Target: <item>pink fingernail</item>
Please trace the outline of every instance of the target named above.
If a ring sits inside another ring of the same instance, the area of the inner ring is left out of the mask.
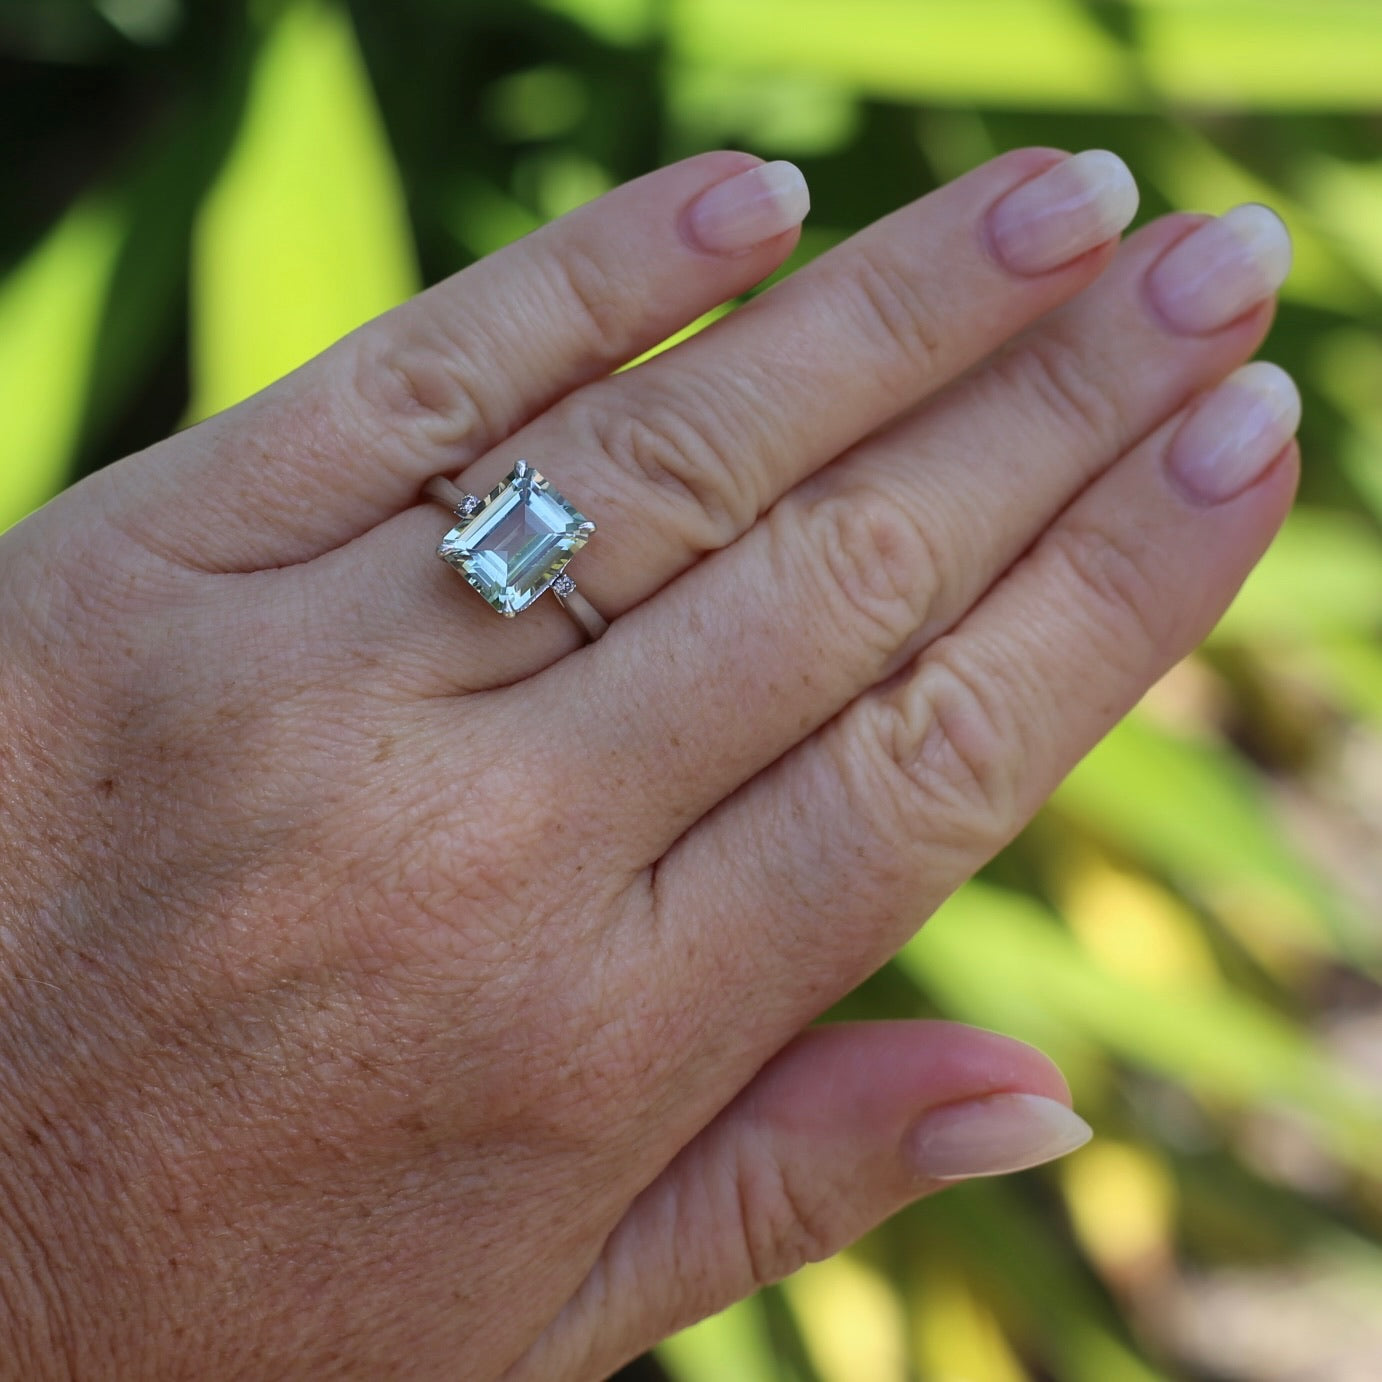
[[[1031,1167],[1067,1154],[1088,1142],[1094,1133],[1085,1121],[1059,1101],[1022,1093],[1000,1093],[934,1109],[922,1116],[907,1135],[906,1154],[915,1172],[923,1178],[946,1180],[1007,1173]]]
[[[1277,291],[1288,275],[1292,260],[1292,243],[1285,222],[1269,208],[1253,202],[1236,207],[1192,231],[1168,250],[1147,274],[1147,291],[1164,319],[1176,332],[1202,334],[1219,330]]]
[[[1277,365],[1258,360],[1239,368],[1202,400],[1176,433],[1166,459],[1170,473],[1192,500],[1202,503],[1221,503],[1242,492],[1255,481],[1294,436],[1301,418],[1301,398],[1292,378]]]
[[[809,193],[804,175],[792,162],[780,160],[754,166],[707,189],[687,209],[686,222],[690,235],[700,248],[719,254],[740,254],[801,223],[810,208]]]
[[[1121,232],[1130,223],[1137,210],[1139,195],[1135,180],[1124,162],[1110,151],[1094,149],[1075,154],[1006,194],[991,209],[988,216],[990,238],[1001,260],[1012,271],[1026,276],[1046,272],[1070,261]]]

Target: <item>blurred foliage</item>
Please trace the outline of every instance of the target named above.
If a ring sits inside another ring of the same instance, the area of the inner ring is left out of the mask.
[[[1144,220],[1176,206],[1217,212],[1242,199],[1267,199],[1288,217],[1299,254],[1267,352],[1294,372],[1305,394],[1303,502],[1207,648],[1177,669],[1074,775],[1030,829],[886,968],[840,1006],[837,1016],[950,1015],[1033,1039],[1061,1061],[1100,1138],[1063,1165],[994,1184],[969,1183],[906,1211],[858,1247],[667,1343],[655,1364],[679,1382],[1120,1382],[1154,1378],[1333,1379],[1382,1377],[1382,849],[1382,6],[1374,0],[417,0],[0,0],[0,93],[8,170],[0,235],[0,392],[8,439],[0,469],[0,526],[16,520],[70,479],[243,395],[382,308],[626,178],[698,149],[726,144],[799,161],[813,186],[813,215],[788,271],[873,219],[1004,148],[1029,143],[1115,148],[1139,174]]]

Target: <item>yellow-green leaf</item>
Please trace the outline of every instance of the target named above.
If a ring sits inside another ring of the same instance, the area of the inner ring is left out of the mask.
[[[668,8],[673,54],[687,60],[839,81],[867,93],[889,98],[1068,108],[1122,108],[1138,103],[1132,65],[1119,44],[1073,0],[931,0],[924,5],[911,0],[760,0],[679,0]]]
[[[659,1359],[675,1382],[724,1382],[731,1378],[738,1382],[781,1382],[782,1372],[774,1360],[774,1351],[760,1300],[753,1296],[669,1338],[658,1349]]]
[[[1164,990],[1111,974],[1088,956],[1069,933],[1032,898],[989,885],[972,883],[956,894],[900,954],[896,963],[954,1016],[1038,1040],[1049,1025],[1072,1027],[1123,1058],[1201,1091],[1243,1105],[1282,1102],[1314,1118],[1337,1154],[1359,1165],[1370,1165],[1382,1130],[1382,1099],[1320,1053],[1299,1029],[1252,998],[1228,990],[1189,992],[1170,998]]]
[[[1117,726],[1063,783],[1053,798],[1060,810],[1097,834],[1161,871],[1207,902],[1241,905],[1250,901],[1265,927],[1275,928],[1294,945],[1322,955],[1355,954],[1352,947],[1377,946],[1369,928],[1356,927],[1357,919],[1296,853],[1267,806],[1262,788],[1242,759],[1226,748],[1170,734],[1136,713]]]
[[[1179,0],[1137,0],[1138,32],[1143,56],[1154,86],[1170,100],[1236,107],[1332,109],[1375,109],[1382,80],[1382,7],[1370,0]]]
[[[1331,635],[1368,633],[1382,626],[1382,547],[1371,524],[1358,513],[1301,507],[1295,510],[1215,631],[1216,640],[1234,639],[1283,640],[1310,642]]]
[[[407,297],[418,285],[418,273],[403,192],[351,24],[339,5],[303,0],[286,8],[264,41],[251,84],[243,123],[231,155],[199,218],[195,233],[192,289],[194,416],[203,416],[232,404],[298,365],[359,324]]]
[[[0,531],[13,524],[56,493],[66,480],[81,427],[93,354],[124,230],[123,216],[110,204],[90,200],[75,206],[0,287],[0,414],[5,420],[4,460],[0,465]]]

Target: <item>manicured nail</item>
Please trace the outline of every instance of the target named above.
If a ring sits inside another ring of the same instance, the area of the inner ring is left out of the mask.
[[[1043,273],[1070,261],[1121,232],[1131,222],[1140,200],[1136,183],[1125,163],[1111,151],[1096,149],[1077,153],[1006,194],[989,210],[989,236],[1001,260],[1011,271],[1026,275]]]
[[[739,254],[801,223],[810,207],[808,188],[803,173],[791,162],[780,160],[754,166],[707,189],[688,209],[686,223],[693,238],[702,249],[721,254]]]
[[[1093,1135],[1091,1127],[1062,1103],[1035,1095],[1005,1092],[931,1110],[914,1125],[907,1136],[906,1153],[914,1171],[926,1179],[946,1180],[1013,1172],[1053,1160],[1083,1146]]]
[[[1174,330],[1191,335],[1217,331],[1275,293],[1286,279],[1292,263],[1292,243],[1286,225],[1278,215],[1265,205],[1249,203],[1235,207],[1213,221],[1208,221],[1176,243],[1151,269],[1146,280],[1150,296],[1164,319]]]
[[[1252,484],[1294,436],[1301,418],[1301,399],[1294,381],[1279,365],[1257,360],[1236,370],[1196,406],[1173,438],[1167,456],[1168,469],[1183,491],[1195,502],[1214,504],[1229,500]]]

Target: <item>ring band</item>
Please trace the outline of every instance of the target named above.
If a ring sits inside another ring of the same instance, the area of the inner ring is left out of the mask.
[[[447,508],[459,522],[443,536],[436,550],[497,611],[509,618],[524,610],[548,588],[590,642],[602,636],[609,624],[579,591],[564,567],[595,531],[595,524],[583,516],[527,461],[520,459],[511,472],[483,497],[467,493],[448,478],[436,475],[424,485],[423,495]]]

